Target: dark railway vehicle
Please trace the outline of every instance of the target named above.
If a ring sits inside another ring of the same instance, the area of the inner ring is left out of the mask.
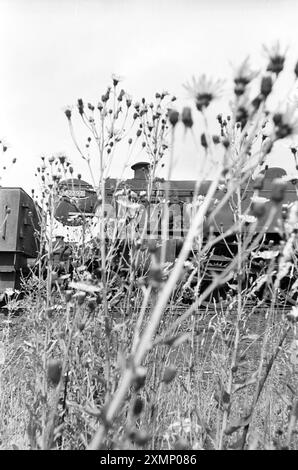
[[[149,213],[149,221],[151,216],[150,211],[164,199],[165,194],[169,195],[170,204],[176,209],[172,215],[170,208],[169,229],[166,245],[166,262],[173,262],[178,255],[190,222],[189,214],[186,210],[187,206],[192,206],[193,199],[195,192],[195,181],[167,181],[157,178],[152,185],[151,198],[151,204],[145,208]],[[96,195],[91,186],[80,180],[69,180],[64,182],[65,192],[57,211],[57,215],[69,225],[73,224],[72,217],[79,216],[80,212],[86,215],[93,215],[96,210]],[[115,205],[115,189],[118,193],[123,188],[130,189],[137,199],[147,190],[149,164],[145,162],[139,162],[132,166],[134,177],[119,184],[116,179],[107,179],[106,184],[106,203]],[[205,270],[204,282],[210,282],[214,275],[220,273],[231,260],[237,251],[236,236],[231,236],[216,245],[212,251],[212,256],[208,256],[208,263]],[[266,198],[265,210],[262,216],[258,220],[256,235],[264,228],[264,224],[272,207],[271,197],[272,187],[272,180],[286,176],[286,172],[280,168],[267,168],[263,172],[265,176],[262,189],[257,192],[259,197]],[[227,230],[234,224],[234,216],[229,204],[225,204],[212,221],[215,233],[219,233]],[[277,221],[282,214],[282,205],[279,205],[277,213],[267,228],[262,241],[265,249],[279,242],[281,237],[276,229]],[[250,179],[248,183],[244,184],[241,189],[242,207],[242,212],[249,210],[252,201],[252,197],[256,195],[254,179]],[[288,180],[283,204],[290,204],[297,200],[296,187]],[[257,276],[260,271],[260,260],[256,259],[251,261],[250,279]],[[225,188],[220,184],[214,196],[214,200],[220,201],[225,195]],[[161,222],[153,235],[149,226],[146,235],[150,238],[161,238]],[[211,181],[204,181],[201,185],[199,195],[205,196]],[[285,291],[289,286],[287,280],[283,280]],[[196,257],[196,248],[191,255]],[[193,278],[192,285],[196,284],[196,278]],[[86,208],[84,213],[82,206]]]
[[[29,271],[30,260],[36,259],[39,247],[39,239],[38,235],[40,230],[39,219],[35,204],[31,198],[25,191],[20,188],[8,187],[0,187],[0,218],[1,224],[0,247],[0,294],[7,289],[20,289],[22,275],[27,275]]]
[[[28,271],[28,259],[37,257],[38,241],[36,235],[39,229],[37,213],[32,199],[22,190],[18,188],[0,188],[0,215],[2,222],[0,245],[0,292],[8,287],[19,288],[21,273]],[[160,202],[166,193],[175,208],[175,215],[169,218],[169,230],[166,249],[166,261],[173,262],[178,255],[190,221],[189,215],[185,208],[191,206],[195,190],[195,181],[184,181],[156,179],[152,185],[151,200],[153,205]],[[93,187],[80,179],[71,179],[61,182],[60,195],[55,216],[63,225],[73,226],[82,224],[84,218],[95,215],[97,204],[97,196]],[[106,180],[106,204],[114,204],[115,200],[114,195],[116,189],[128,188],[139,197],[147,189],[149,164],[145,162],[139,162],[132,166],[134,177],[123,182],[119,185],[117,180],[110,178]],[[230,237],[216,245],[212,255],[209,259],[206,274],[206,279],[211,278],[215,272],[221,272],[236,252],[235,237]],[[273,179],[285,176],[285,171],[280,168],[270,168],[265,171],[264,184],[258,195],[268,199],[265,212],[258,220],[257,233],[262,228],[272,205],[270,198]],[[219,233],[230,228],[234,224],[233,214],[228,203],[218,213],[212,222],[215,232]],[[242,212],[248,209],[251,203],[251,199],[255,192],[253,179],[242,187]],[[280,237],[276,230],[277,218],[281,216],[282,206],[280,205],[276,216],[267,229],[265,236],[265,244],[271,242],[276,243]],[[62,240],[59,240],[55,254],[56,264],[71,256],[71,248]],[[297,200],[296,187],[288,181],[283,203],[290,204]],[[225,196],[225,190],[220,184],[213,198],[219,201]],[[205,196],[211,181],[204,181],[201,185],[199,195]],[[154,234],[157,239],[161,237],[161,225]],[[151,236],[149,230],[146,235]],[[151,210],[149,205],[146,210]]]

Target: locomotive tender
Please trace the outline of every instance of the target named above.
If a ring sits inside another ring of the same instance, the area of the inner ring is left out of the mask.
[[[8,288],[19,289],[21,276],[29,271],[30,259],[38,257],[38,242],[39,222],[37,210],[33,201],[21,188],[9,188],[1,187],[0,192],[0,216],[1,224],[0,247],[0,293]],[[192,203],[195,190],[195,181],[167,181],[157,178],[152,187],[152,203],[158,203],[167,192],[170,201],[175,209],[174,218],[170,213],[166,252],[166,261],[174,261],[178,254],[189,223],[189,218],[186,214],[185,208]],[[55,214],[56,219],[64,226],[74,226],[81,223],[77,218],[81,213],[84,217],[92,216],[96,213],[97,201],[96,193],[93,187],[80,179],[70,179],[61,182],[61,194]],[[114,189],[129,188],[138,195],[147,189],[148,162],[140,162],[133,165],[134,177],[126,180],[119,185],[116,179],[110,178],[106,179],[106,204],[113,204]],[[233,213],[227,203],[215,217],[214,224],[215,232],[225,231],[234,224]],[[272,180],[287,175],[282,168],[270,168],[265,171],[265,177],[263,189],[259,191],[259,196],[270,199]],[[227,244],[223,242],[214,248],[213,261],[217,262],[225,261],[230,257],[233,250],[227,249]],[[255,192],[253,185],[253,179],[243,189],[242,208],[244,212],[251,203],[251,198]],[[289,204],[298,199],[295,187],[289,180],[286,189],[284,203]],[[282,206],[267,231],[267,238],[276,239],[277,235],[275,227],[277,219],[281,214]],[[258,220],[258,229],[260,229],[270,210],[271,201],[267,201],[266,206],[266,212],[262,218]],[[205,196],[211,181],[204,181],[201,185],[199,195]],[[219,186],[214,198],[220,201],[225,193],[223,188]],[[160,224],[154,236],[160,239],[161,233]],[[149,230],[148,239],[153,237]]]
[[[38,215],[35,204],[31,197],[22,188],[4,187],[0,187],[0,219],[1,223],[0,238],[0,294],[7,289],[20,289],[21,275],[26,275],[29,270],[29,260],[37,257],[39,247],[38,234],[40,229]]]

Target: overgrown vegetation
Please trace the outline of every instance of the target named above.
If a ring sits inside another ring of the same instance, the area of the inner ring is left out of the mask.
[[[290,95],[287,106],[277,110],[273,108],[271,98],[284,67],[285,55],[279,46],[269,49],[266,71],[252,71],[247,58],[235,72],[229,115],[217,115],[216,123],[210,122],[209,109],[224,87],[228,91],[230,85],[201,76],[185,86],[192,97],[195,108],[175,109],[176,98],[166,92],[156,93],[154,100],[136,102],[122,89],[116,76],[96,105],[79,99],[75,108],[66,108],[65,113],[75,147],[88,167],[97,196],[97,209],[93,219],[80,214],[79,242],[72,244],[71,257],[57,261],[54,235],[57,223],[55,213],[62,194],[60,181],[77,176],[66,156],[43,157],[37,172],[41,189],[34,192],[40,217],[40,246],[39,255],[30,277],[24,280],[24,298],[6,292],[6,315],[1,317],[0,344],[0,432],[2,448],[61,449],[242,449],[297,449],[297,327],[298,311],[294,299],[297,292],[297,258],[298,202],[282,207],[288,180],[297,188],[298,173],[272,181],[270,201],[261,197],[265,175],[261,172],[277,140],[295,138],[298,121],[295,101]],[[169,207],[170,188],[158,178],[160,168],[166,164],[167,180],[171,180],[175,157],[175,135],[184,126],[187,139],[194,139],[201,164],[191,204],[192,212],[179,254],[174,262],[167,261],[166,247],[171,219]],[[107,177],[118,148],[127,154],[127,166],[135,158],[149,162],[145,191],[134,192],[122,178],[118,180],[112,196],[107,199]],[[232,257],[216,272],[210,266],[216,245],[229,237],[234,239]],[[234,223],[223,230],[216,226],[216,216],[229,203]],[[278,236],[274,245],[268,245],[265,235],[273,223]],[[255,189],[253,197],[245,211],[242,203],[249,184]],[[213,166],[213,177],[204,193],[202,187],[210,172],[210,161]],[[86,140],[77,137],[77,126],[83,126]],[[297,149],[293,142],[289,158],[296,158]],[[154,206],[161,218],[146,209]],[[297,65],[293,74],[294,85],[298,76]],[[222,192],[221,200],[215,199],[219,187]],[[264,219],[266,204],[271,208]],[[107,208],[117,207],[117,214]]]

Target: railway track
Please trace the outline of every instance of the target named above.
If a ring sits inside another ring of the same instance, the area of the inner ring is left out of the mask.
[[[191,315],[196,316],[203,313],[213,315],[217,313],[221,313],[224,314],[232,312],[236,312],[237,308],[236,306],[231,309],[226,307],[228,306],[220,303],[205,303],[201,306],[196,309]],[[270,309],[270,303],[259,306],[253,303],[246,303],[243,307],[244,311],[251,310],[253,314],[263,313]],[[167,307],[164,313],[171,313],[176,316],[180,316],[187,312],[192,305],[177,305],[179,306]],[[281,302],[274,304],[273,310],[283,312],[289,312],[296,303],[294,300],[292,305],[287,305]],[[7,315],[8,311],[6,307],[4,306],[0,308],[0,315]],[[14,313],[15,317],[25,312],[22,308],[18,308]],[[116,308],[111,310],[113,314],[119,313],[120,309]],[[146,311],[150,313],[151,307],[147,307]],[[134,308],[133,311],[136,312],[141,309]]]

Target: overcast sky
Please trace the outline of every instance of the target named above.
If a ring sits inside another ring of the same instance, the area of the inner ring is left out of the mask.
[[[125,76],[122,86],[136,99],[146,96],[149,100],[156,91],[166,89],[181,98],[181,104],[185,104],[186,95],[182,85],[193,75],[198,75],[205,72],[215,77],[231,78],[232,74],[230,63],[239,63],[248,53],[258,66],[262,61],[262,44],[270,44],[279,39],[283,45],[290,45],[289,63],[291,67],[298,58],[298,4],[297,0],[135,0],[0,0],[0,56],[1,60],[0,113],[0,136],[10,144],[10,155],[18,158],[18,162],[4,177],[2,184],[21,186],[28,191],[35,186],[34,174],[40,155],[49,156],[58,152],[65,152],[85,175],[70,137],[63,109],[65,105],[74,104],[79,97],[89,101],[97,101],[108,84],[112,72]],[[175,178],[192,179],[196,156],[187,143],[185,152],[179,149],[179,160],[174,173]],[[292,170],[292,162],[285,149],[274,153],[273,164],[279,163]],[[120,165],[116,163],[112,168],[115,175]]]

